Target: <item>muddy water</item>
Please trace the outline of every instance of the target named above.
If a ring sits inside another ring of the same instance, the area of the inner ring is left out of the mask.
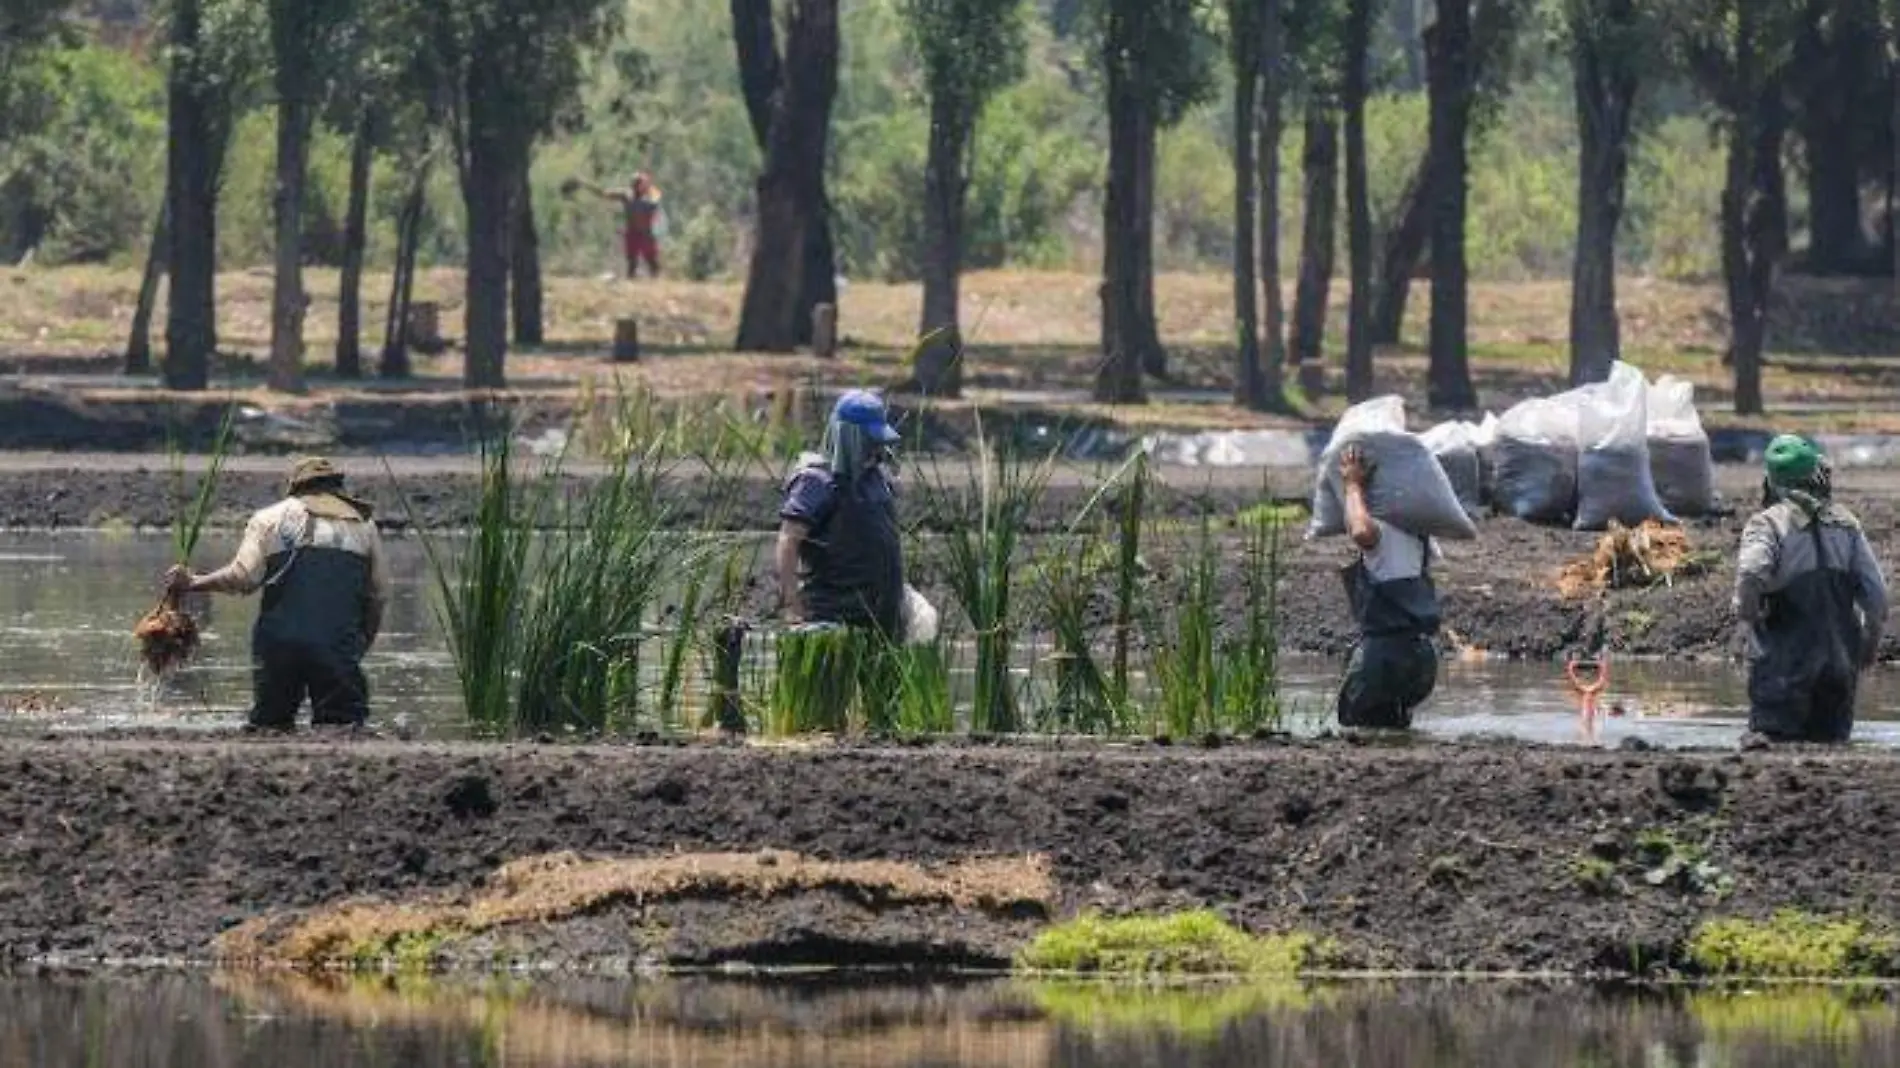
[[[128,630],[153,601],[156,577],[170,561],[169,539],[128,533],[0,533],[0,732],[158,726],[185,730],[236,725],[249,698],[247,636],[256,606],[255,599],[216,599],[199,610],[207,636],[200,659],[160,694],[140,685]],[[1738,667],[1713,663],[1618,662],[1595,719],[1583,719],[1555,665],[1486,661],[1445,663],[1436,697],[1420,712],[1419,727],[1437,736],[1500,735],[1549,742],[1613,745],[1633,736],[1664,746],[1733,744],[1742,729],[1746,700]],[[366,664],[380,721],[398,717],[428,736],[451,736],[461,731],[453,670],[430,606],[430,586],[421,545],[413,539],[391,539],[389,547],[394,594],[382,638]],[[1341,665],[1320,658],[1290,657],[1282,680],[1295,730],[1311,732],[1327,728]],[[1900,746],[1900,680],[1884,668],[1866,677],[1857,738],[1872,745]],[[230,539],[213,535],[199,551],[200,560],[220,560],[233,549]]]
[[[316,1068],[365,1066],[562,1068],[601,1065],[877,1068],[1101,1068],[1282,1066],[1298,1068],[1506,1065],[1527,1068],[1748,1068],[1800,1064],[1868,1066],[1900,1064],[1900,1015],[1889,992],[1829,990],[1603,992],[1580,986],[1356,984],[1145,990],[1012,984],[848,986],[734,981],[486,983],[134,974],[0,979],[0,1064]]]

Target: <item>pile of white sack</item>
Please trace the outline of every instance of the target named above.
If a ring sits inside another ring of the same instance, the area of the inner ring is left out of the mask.
[[[1481,423],[1448,421],[1415,436],[1405,430],[1403,402],[1399,397],[1381,397],[1353,407],[1341,418],[1321,459],[1309,536],[1325,536],[1344,532],[1336,457],[1346,444],[1360,442],[1379,467],[1369,500],[1374,516],[1429,537],[1475,538],[1474,520],[1487,508],[1531,522],[1572,524],[1578,530],[1602,530],[1612,521],[1631,527],[1646,520],[1706,515],[1717,508],[1710,443],[1693,403],[1693,384],[1666,375],[1650,385],[1636,367],[1618,362],[1607,381],[1520,403],[1499,417],[1487,414]]]

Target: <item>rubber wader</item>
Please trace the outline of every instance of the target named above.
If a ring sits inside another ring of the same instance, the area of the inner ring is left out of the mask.
[[[369,560],[341,549],[310,546],[308,526],[296,547],[267,559],[266,581],[252,639],[255,702],[250,721],[257,728],[287,729],[294,725],[296,714],[306,695],[311,702],[314,725],[361,725],[368,714],[368,686],[360,665],[367,645],[364,629],[364,608],[370,580]]]
[[[1440,624],[1440,611],[1429,573],[1429,544],[1425,571],[1416,576],[1377,583],[1361,559],[1341,570],[1349,601],[1361,635],[1353,650],[1339,695],[1338,718],[1343,727],[1409,729],[1412,710],[1429,697],[1436,684],[1437,652],[1432,639]]]
[[[1819,517],[1811,517],[1807,527],[1815,542],[1817,566],[1766,598],[1765,613],[1752,629],[1757,652],[1749,666],[1750,728],[1770,738],[1787,741],[1844,743],[1851,735],[1863,636],[1855,598],[1857,581],[1851,572],[1835,568],[1830,560]]]

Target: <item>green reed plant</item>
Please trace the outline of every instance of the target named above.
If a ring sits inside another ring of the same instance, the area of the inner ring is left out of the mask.
[[[1219,553],[1213,537],[1210,518],[1203,514],[1192,539],[1188,539],[1175,581],[1165,596],[1153,600],[1146,609],[1150,622],[1150,677],[1154,700],[1153,713],[1156,730],[1175,737],[1189,737],[1218,728],[1222,702],[1223,676],[1218,644],[1221,614]]]
[[[1106,534],[1120,529],[1119,514],[1111,527],[1105,505],[1113,491],[1127,482],[1126,494],[1140,492],[1135,484],[1145,471],[1145,458],[1139,454],[1102,481],[1038,562],[1043,611],[1053,639],[1055,699],[1038,718],[1043,729],[1104,734],[1121,732],[1130,707],[1097,657],[1099,622],[1097,580],[1122,564],[1123,543],[1107,541]]]
[[[1118,526],[1112,673],[1110,694],[1117,707],[1128,708],[1130,701],[1129,670],[1130,648],[1135,622],[1135,603],[1141,575],[1141,549],[1151,476],[1149,458],[1145,453],[1137,453],[1132,462],[1132,472],[1117,512]]]
[[[892,732],[904,735],[948,735],[957,729],[950,687],[950,642],[940,639],[927,642],[909,643],[895,646],[889,650],[895,686]]]
[[[205,472],[192,494],[186,491],[187,476],[183,451],[174,438],[168,438],[167,453],[173,487],[174,503],[172,529],[176,561],[187,564],[200,540],[215,502],[216,492],[225,463],[230,453],[235,429],[236,405],[227,405],[213,438]]]
[[[1240,629],[1225,659],[1223,702],[1227,726],[1241,733],[1282,728],[1286,714],[1280,699],[1278,654],[1280,601],[1279,584],[1283,569],[1285,519],[1282,515],[1250,512],[1240,516],[1243,609]]]
[[[974,695],[969,729],[978,734],[1014,733],[1022,727],[1017,691],[1010,673],[1013,631],[1014,566],[1021,538],[1048,485],[1058,451],[1053,450],[1036,460],[1006,449],[991,449],[977,416],[977,455],[957,484],[944,475],[942,465],[932,465],[932,474],[918,473],[931,509],[944,526],[944,556],[950,585],[972,630],[975,652]]]
[[[850,725],[851,711],[866,653],[867,632],[833,624],[813,624],[789,628],[778,634],[776,654],[776,685],[766,733],[780,737],[814,733],[845,733]]]

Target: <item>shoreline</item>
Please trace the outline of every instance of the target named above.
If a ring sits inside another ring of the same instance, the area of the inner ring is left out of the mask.
[[[362,741],[64,738],[57,741],[0,740],[0,822],[15,830],[0,839],[0,961],[208,958],[220,934],[258,918],[367,898],[395,905],[477,892],[503,864],[565,853],[605,859],[786,850],[827,861],[886,861],[929,866],[1020,855],[1044,858],[1055,889],[1050,919],[1098,908],[1119,913],[1214,907],[1250,931],[1326,939],[1328,970],[1430,973],[1694,974],[1688,947],[1703,922],[1732,916],[1763,921],[1783,908],[1880,925],[1900,915],[1900,885],[1886,873],[1900,841],[1900,760],[1859,750],[1746,753],[1598,751],[1448,743],[1382,746],[1330,742],[1203,749],[810,746],[658,748]],[[817,946],[838,962],[998,961],[1039,925],[1014,914],[930,916],[938,941],[919,940],[914,916],[819,891],[770,906],[719,894],[674,903],[676,927],[627,902],[439,953],[472,967],[515,956],[555,969],[626,959],[640,932],[692,930],[692,939],[659,943],[669,963],[808,963]],[[1659,841],[1697,861],[1694,869],[1651,854]]]

